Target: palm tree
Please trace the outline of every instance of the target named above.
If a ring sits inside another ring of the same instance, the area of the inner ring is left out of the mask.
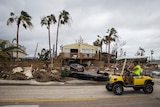
[[[12,53],[16,48],[18,51],[19,52],[25,54],[27,54],[23,51],[25,50],[22,50],[22,49],[18,47],[18,50],[17,47],[18,46],[12,46],[14,45],[9,46],[7,45],[7,41],[2,41],[0,44],[0,62],[4,62],[6,60],[11,58],[12,57]]]
[[[105,37],[107,39],[105,40],[109,42],[107,42],[108,44],[108,66],[110,66],[110,46],[111,42],[117,40],[115,39],[119,37],[115,34],[117,34],[117,31],[113,28],[112,27],[109,31],[109,28],[107,33],[109,34]]]
[[[55,55],[57,58],[57,54],[58,40],[58,36],[60,24],[66,25],[64,24],[69,23],[70,17],[70,16],[69,12],[68,12],[64,10],[61,12],[60,13],[58,20],[57,30],[56,41],[56,50]]]
[[[145,51],[144,48],[139,47],[140,52],[140,56],[143,56]]]
[[[95,46],[99,46],[99,39],[97,39],[97,40],[93,42],[94,47]]]
[[[44,61],[49,60],[49,58],[50,52],[44,48],[43,48],[39,54],[38,52],[38,58],[39,60],[43,60]]]
[[[50,55],[51,67],[53,63],[53,60],[51,52],[51,48],[50,35],[50,26],[51,24],[55,24],[57,22],[55,17],[52,13],[51,15],[44,17],[41,19],[41,24],[42,26],[45,25],[47,26],[48,31],[49,45],[49,51]],[[52,66],[51,69],[52,71]]]
[[[19,28],[21,23],[22,23],[24,28],[27,29],[28,26],[29,28],[33,27],[33,24],[31,22],[31,17],[27,12],[23,11],[22,10],[20,16],[15,16],[15,15],[12,11],[10,14],[11,17],[7,20],[7,25],[9,25],[13,23],[14,22],[16,22],[17,26],[17,33],[16,37],[17,45],[17,51],[16,58],[18,61],[18,53],[19,39]]]
[[[97,35],[98,39],[95,41],[93,43],[94,46],[97,46],[101,48],[101,53],[102,51],[102,47],[104,40],[104,39],[100,37],[102,36]]]
[[[97,46],[101,48],[101,50],[100,61],[102,58],[101,59],[102,53],[102,47],[104,40],[104,38],[102,38],[98,35],[97,34],[98,39],[95,41],[93,43],[94,46]]]
[[[105,35],[107,36],[104,36],[104,44],[106,44],[106,53],[107,51],[107,47],[109,40],[109,36]]]

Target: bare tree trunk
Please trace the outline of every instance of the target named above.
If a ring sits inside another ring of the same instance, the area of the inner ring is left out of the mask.
[[[50,35],[50,24],[48,27],[48,33],[49,43],[49,47],[50,57],[51,59],[51,48]]]
[[[108,66],[110,66],[110,39],[109,37],[108,49]]]
[[[60,17],[59,19],[57,29],[56,42],[56,48],[55,57],[57,57],[57,53],[58,41],[58,37],[59,29],[60,21]]]
[[[50,68],[52,72],[53,60],[52,59],[51,48],[50,35],[50,24],[48,27],[48,33],[49,43],[49,47],[50,57],[50,61],[51,65]]]
[[[106,44],[106,54],[107,52],[107,42]]]
[[[17,46],[16,57],[16,61],[20,60],[19,59],[18,52],[19,40],[19,25],[17,25],[17,38],[16,36]]]

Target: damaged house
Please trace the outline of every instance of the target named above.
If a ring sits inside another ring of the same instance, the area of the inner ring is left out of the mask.
[[[68,65],[72,63],[74,63],[85,64],[90,65],[92,61],[99,60],[100,56],[100,48],[96,46],[95,46],[85,43],[84,44],[82,39],[81,39],[76,43],[62,46],[61,51],[62,51],[61,54],[60,53],[63,63],[63,64],[67,64]]]

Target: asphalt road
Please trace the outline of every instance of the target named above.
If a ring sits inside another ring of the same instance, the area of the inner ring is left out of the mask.
[[[160,84],[156,83],[154,87],[154,92],[151,94],[144,94],[142,90],[137,92],[132,90],[134,89],[130,88],[125,88],[125,91],[123,95],[119,96],[114,95],[112,92],[107,92],[104,85],[76,86],[41,86],[21,85],[0,85],[0,106],[3,107],[76,107],[115,107],[119,106],[128,107],[159,107],[160,103]]]

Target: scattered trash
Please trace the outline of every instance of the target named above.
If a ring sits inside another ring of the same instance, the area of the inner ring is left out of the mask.
[[[32,63],[30,67],[23,67],[23,71],[25,72],[26,71],[33,71],[33,68]]]
[[[22,67],[15,67],[17,68],[13,68],[12,72],[13,70],[13,74],[17,73],[18,72],[23,72],[23,71]]]
[[[48,72],[44,69],[39,69],[39,71],[46,72]]]
[[[23,73],[27,78],[28,79],[32,79],[33,78],[32,71],[28,70],[26,71],[23,72]]]
[[[106,68],[105,71],[111,71],[111,69],[110,68]]]
[[[59,74],[59,71],[55,69],[50,72],[54,74],[56,74],[54,75]]]

